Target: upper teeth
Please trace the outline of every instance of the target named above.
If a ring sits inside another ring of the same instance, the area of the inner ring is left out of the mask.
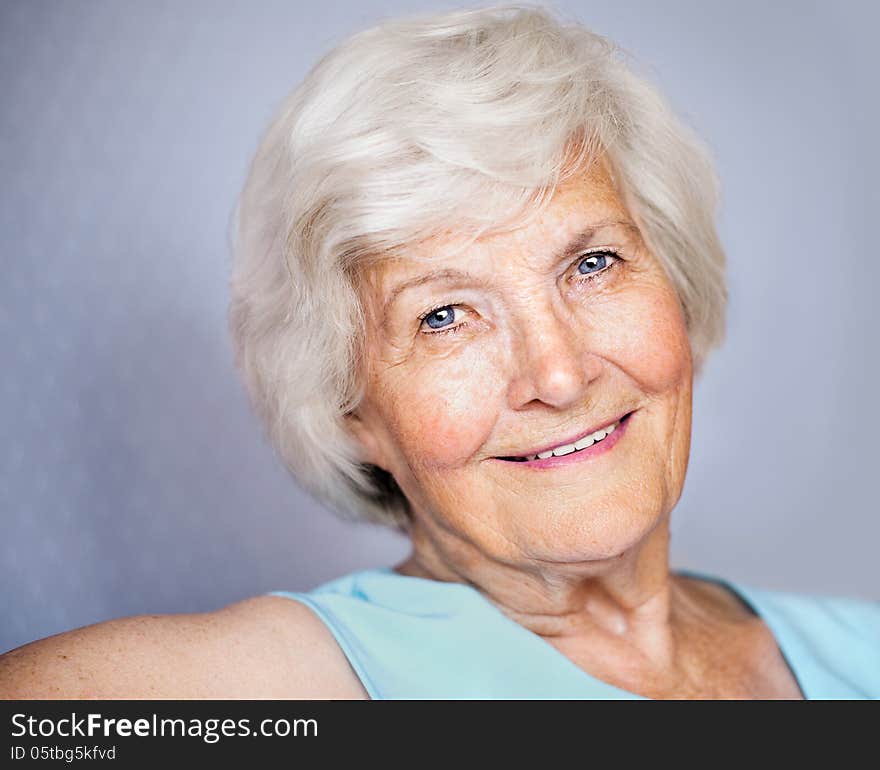
[[[552,456],[562,456],[588,447],[601,440],[614,431],[618,424],[618,420],[614,423],[591,434],[582,438],[575,443],[562,445],[535,455],[526,456],[526,460],[545,459]]]

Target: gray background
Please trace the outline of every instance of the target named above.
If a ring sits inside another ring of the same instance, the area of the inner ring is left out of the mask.
[[[355,568],[396,563],[409,550],[400,536],[367,526],[345,524],[296,489],[263,439],[235,372],[226,332],[228,218],[255,145],[275,106],[321,54],[348,34],[386,15],[450,5],[434,2],[6,2],[0,3],[0,429],[4,438],[0,459],[0,649],[119,615],[209,610],[272,589],[302,590]],[[604,1],[557,4],[632,51],[713,149],[725,190],[720,230],[730,258],[729,335],[697,386],[692,457],[684,496],[674,514],[673,563],[770,588],[880,598],[876,553],[880,534],[877,502],[878,380],[876,223],[878,154],[876,3]]]

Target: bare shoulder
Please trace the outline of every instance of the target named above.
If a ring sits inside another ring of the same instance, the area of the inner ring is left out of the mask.
[[[174,699],[365,699],[369,697],[329,630],[310,608],[298,601],[269,595],[249,598],[206,613],[131,616],[90,625],[29,643],[0,656],[0,698],[11,699],[43,698]]]

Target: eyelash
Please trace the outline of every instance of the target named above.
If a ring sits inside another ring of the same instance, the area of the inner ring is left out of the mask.
[[[601,270],[591,274],[578,274],[582,276],[576,280],[579,284],[589,282],[606,273],[620,261],[621,257],[616,250],[607,248],[581,253],[574,264],[578,265],[585,259],[594,255],[611,255],[615,260]],[[424,320],[435,312],[448,307],[451,308],[465,303],[462,299],[451,302],[447,301],[428,310],[419,316],[420,327]],[[422,333],[428,335],[454,334],[466,327],[469,324],[465,321],[460,324],[450,327]]]

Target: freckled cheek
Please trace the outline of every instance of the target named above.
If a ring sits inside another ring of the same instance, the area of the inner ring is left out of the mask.
[[[494,363],[495,358],[475,345],[452,358],[430,360],[417,373],[408,375],[405,388],[396,392],[399,440],[411,463],[429,467],[448,467],[458,465],[476,452],[485,444],[497,419],[504,387],[501,369]]]
[[[662,290],[644,292],[631,296],[628,301],[610,310],[606,322],[606,327],[612,339],[618,364],[634,378],[646,392],[661,393],[677,386],[688,377],[691,367],[690,345],[683,316],[674,293]]]

